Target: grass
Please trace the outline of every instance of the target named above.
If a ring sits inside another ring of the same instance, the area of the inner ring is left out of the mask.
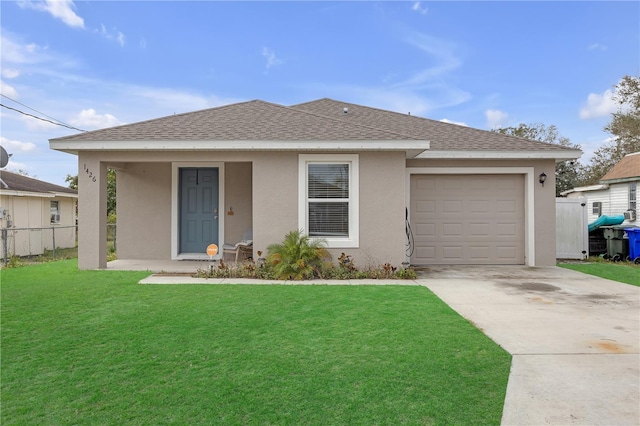
[[[141,425],[190,424],[279,424],[352,424],[359,425],[392,424],[462,425],[499,424],[510,366],[510,356],[423,287],[399,286],[310,286],[194,285],[168,286],[135,284],[147,273],[108,271],[78,271],[76,261],[67,260],[1,271],[2,338],[1,381],[2,425],[130,424]]]
[[[589,262],[573,263],[559,263],[558,266],[588,274],[616,281],[633,285],[640,286],[640,265],[636,265],[631,263],[613,262],[594,257],[590,257]]]

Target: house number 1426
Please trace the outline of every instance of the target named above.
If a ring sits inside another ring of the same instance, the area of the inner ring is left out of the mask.
[[[87,167],[85,162],[84,166],[84,170],[88,175],[89,178],[94,182],[96,182],[96,178],[93,173]]]

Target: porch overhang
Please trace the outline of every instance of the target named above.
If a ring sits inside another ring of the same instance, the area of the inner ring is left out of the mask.
[[[328,141],[274,141],[242,140],[188,141],[183,140],[155,141],[84,141],[50,140],[50,148],[52,149],[77,155],[80,151],[210,151],[227,152],[231,151],[248,152],[262,151],[331,152],[402,151],[406,153],[406,158],[414,158],[430,149],[430,142],[425,140],[350,140]]]

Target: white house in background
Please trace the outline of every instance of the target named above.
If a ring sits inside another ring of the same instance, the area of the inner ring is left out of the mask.
[[[63,248],[76,247],[76,204],[78,195],[75,190],[14,173],[2,171],[0,175],[0,228],[3,232],[0,236],[0,257],[5,258],[5,247],[9,256],[17,256],[38,255],[53,248],[53,236],[55,231],[55,248]]]
[[[625,215],[625,225],[639,225],[637,219],[637,194],[640,183],[640,151],[627,155],[610,170],[600,181],[598,185],[579,187],[563,192],[562,195],[570,198],[585,197],[588,207],[588,222],[592,223],[602,215],[612,216]]]

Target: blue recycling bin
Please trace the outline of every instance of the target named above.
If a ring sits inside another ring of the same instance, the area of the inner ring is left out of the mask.
[[[629,242],[629,256],[630,260],[635,261],[640,260],[640,228],[626,228],[625,230],[628,236]]]

